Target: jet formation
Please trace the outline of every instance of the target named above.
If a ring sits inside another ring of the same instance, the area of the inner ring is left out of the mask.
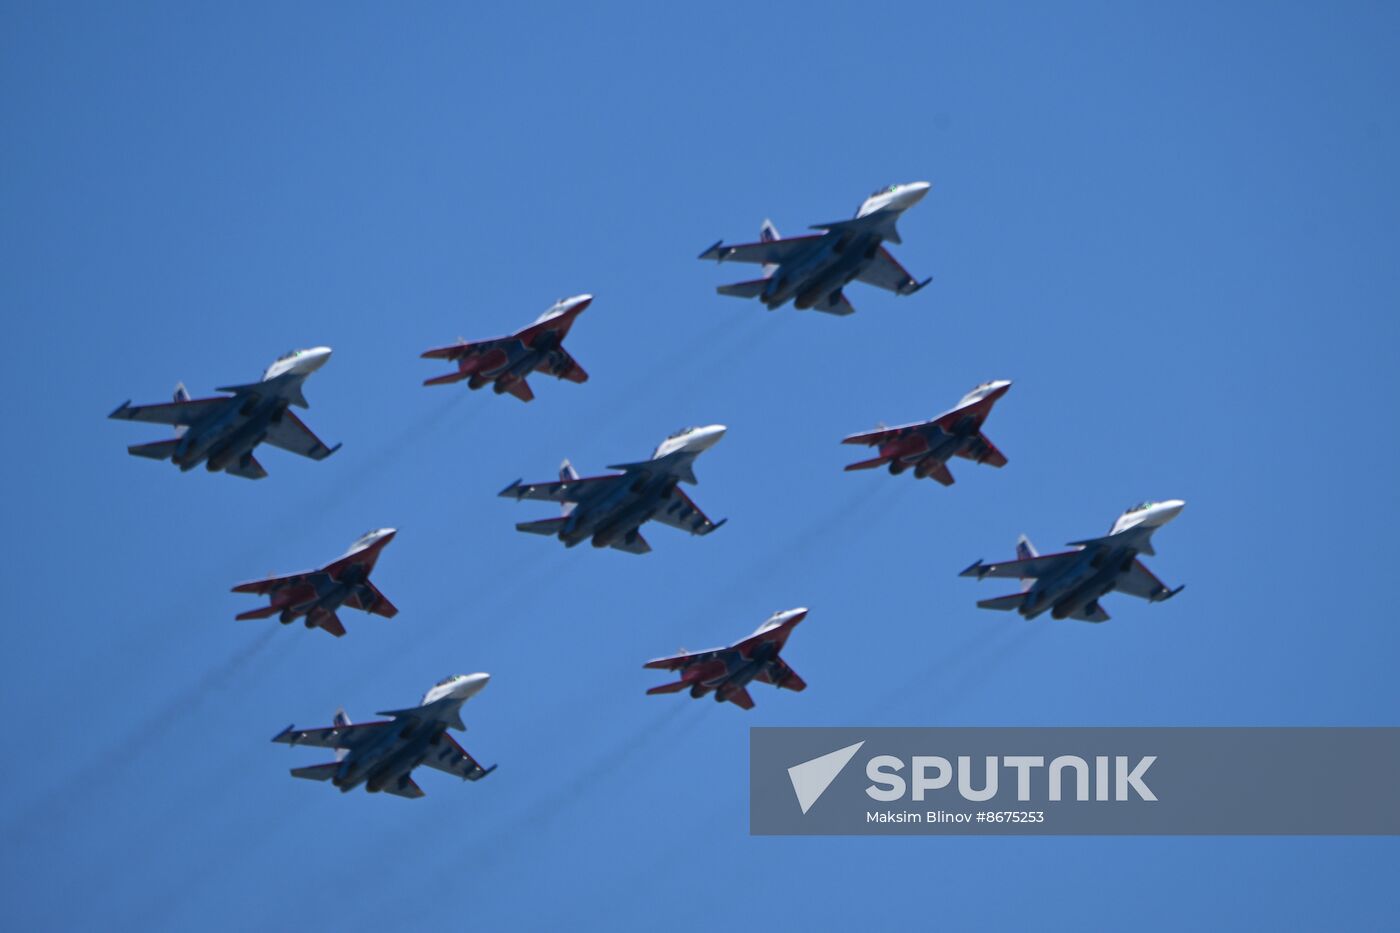
[[[1008,458],[980,431],[995,402],[1010,388],[1010,381],[998,380],[981,384],[968,393],[954,408],[928,421],[891,427],[881,427],[873,431],[845,437],[843,443],[879,446],[879,456],[845,466],[846,471],[869,469],[887,465],[890,473],[897,475],[912,467],[915,478],[931,477],[946,487],[955,481],[946,464],[951,457],[957,456],[996,467],[1005,466]]]
[[[855,312],[843,289],[857,281],[906,296],[928,285],[909,274],[886,247],[902,242],[896,222],[931,189],[925,181],[880,188],[862,203],[852,219],[814,225],[816,233],[783,239],[770,219],[763,222],[757,243],[711,245],[699,258],[760,264],[761,278],[718,287],[719,294],[758,299],[771,311],[787,303],[839,316]],[[291,409],[308,407],[303,383],[332,356],[327,346],[288,352],[273,362],[258,382],[219,389],[227,395],[195,400],[181,383],[169,403],[119,407],[110,418],[172,425],[175,437],[128,447],[133,455],[255,479],[268,475],[253,454],[263,442],[319,461],[340,449],[323,444]],[[641,555],[651,550],[640,528],[652,520],[701,536],[724,525],[707,518],[680,486],[697,483],[694,461],[724,436],[725,426],[683,428],[664,439],[648,459],[609,467],[617,473],[582,478],[566,459],[555,482],[511,483],[499,496],[561,503],[561,515],[516,524],[519,531],[556,537],[570,548],[582,542]],[[465,730],[460,708],[488,684],[489,674],[451,676],[430,688],[417,706],[378,714],[385,720],[356,724],[340,709],[328,727],[298,730],[289,725],[273,742],[335,749],[335,761],[291,769],[294,777],[407,797],[424,796],[412,773],[421,764],[476,782],[490,773],[459,745],[449,730]],[[1097,622],[1109,619],[1099,600],[1115,590],[1158,603],[1177,595],[1146,568],[1139,555],[1153,555],[1152,534],[1181,513],[1184,501],[1145,502],[1122,513],[1106,536],[1071,543],[1069,552],[1040,556],[1025,535],[1018,542],[1016,559],[995,564],[974,563],[962,576],[1017,578],[1021,592],[980,601],[978,607]],[[562,344],[593,297],[586,293],[557,301],[530,325],[505,337],[447,345],[420,354],[454,364],[455,371],[427,378],[425,386],[460,382],[530,402],[535,396],[526,378],[534,372],[581,384],[590,377]],[[953,485],[948,463],[955,457],[1002,468],[1008,459],[983,432],[985,421],[1012,383],[998,379],[975,387],[951,409],[931,419],[847,436],[842,442],[876,448],[876,456],[845,466],[848,471],[880,468]],[[269,597],[268,605],[237,614],[236,619],[276,618],[344,636],[341,606],[391,618],[399,611],[369,579],[383,550],[397,533],[390,527],[363,534],[341,557],[318,569],[239,584],[232,591]],[[649,695],[682,692],[752,709],[751,682],[802,692],[807,685],[779,655],[807,608],[777,612],[749,636],[724,647],[651,660],[644,667],[674,671],[680,680],[647,689]]]
[[[395,528],[371,530],[356,540],[342,557],[320,569],[245,583],[234,586],[232,592],[271,595],[271,603],[266,607],[244,612],[235,617],[239,620],[258,619],[278,615],[281,624],[289,624],[297,618],[304,618],[306,628],[318,627],[337,637],[345,635],[345,629],[335,611],[343,605],[390,619],[399,611],[368,579],[382,551],[395,536]]]
[[[794,691],[804,691],[806,684],[779,655],[795,626],[809,613],[806,607],[776,612],[749,636],[726,647],[656,659],[645,663],[645,668],[681,671],[681,680],[648,689],[647,695],[673,693],[688,689],[692,698],[699,698],[713,692],[716,702],[731,702],[747,711],[755,705],[747,689],[748,684],[755,681]]]
[[[762,264],[762,278],[717,287],[720,294],[744,298],[758,297],[771,312],[791,300],[798,310],[812,309],[836,315],[850,315],[855,309],[844,296],[843,287],[856,280],[902,295],[912,295],[931,280],[916,281],[884,247],[884,242],[902,243],[896,224],[901,215],[925,196],[931,186],[926,182],[891,185],[875,192],[861,204],[853,219],[813,225],[823,233],[781,238],[771,220],[763,221],[759,242],[731,245],[718,241],[699,256],[703,259]]]
[[[590,538],[594,547],[611,547],[636,555],[652,550],[639,529],[646,521],[655,520],[695,535],[707,535],[725,523],[711,521],[678,485],[698,482],[693,470],[694,459],[721,439],[726,429],[722,424],[681,429],[662,441],[649,460],[607,467],[623,472],[581,479],[567,459],[561,464],[559,481],[527,484],[517,480],[498,494],[506,498],[543,500],[563,503],[561,516],[517,524],[518,531],[558,537],[568,548]]]
[[[177,429],[175,438],[127,447],[131,455],[170,461],[187,472],[204,462],[210,472],[224,471],[248,479],[261,479],[268,474],[252,453],[261,442],[316,460],[324,460],[341,446],[327,447],[288,406],[309,407],[302,390],[306,378],[324,365],[333,352],[327,346],[288,352],[272,363],[259,382],[217,389],[232,395],[193,400],[183,385],[177,385],[172,403],[134,406],[128,400],[108,416],[114,419],[173,425]]]
[[[1169,600],[1185,587],[1169,588],[1147,569],[1137,555],[1153,555],[1152,537],[1157,529],[1174,519],[1185,508],[1182,499],[1137,504],[1118,517],[1107,536],[1069,543],[1076,550],[1040,556],[1024,534],[1018,542],[1016,560],[988,565],[979,560],[961,572],[961,577],[1015,577],[1023,580],[1022,592],[977,602],[981,608],[1018,612],[1030,620],[1047,611],[1056,619],[1068,618],[1097,623],[1110,619],[1098,600],[1113,590],[1155,602]]]
[[[425,380],[424,385],[447,384],[467,379],[469,388],[474,390],[492,382],[495,394],[509,393],[526,403],[535,397],[525,377],[530,373],[538,372],[577,383],[587,382],[588,374],[563,347],[562,343],[577,317],[592,301],[592,295],[580,295],[559,300],[529,326],[509,336],[474,342],[461,341],[452,345],[431,349],[420,355],[424,358],[457,362],[458,371]]]
[[[425,796],[411,775],[415,768],[423,764],[473,782],[495,771],[495,765],[485,769],[449,735],[448,729],[466,730],[460,714],[462,705],[486,686],[490,679],[486,672],[448,677],[429,689],[417,707],[377,713],[391,719],[353,725],[343,710],[338,711],[331,726],[301,731],[289,726],[272,741],[292,745],[304,745],[338,750],[335,761],[290,769],[292,776],[309,780],[328,781],[345,793],[363,784],[369,793],[383,792],[409,798]]]

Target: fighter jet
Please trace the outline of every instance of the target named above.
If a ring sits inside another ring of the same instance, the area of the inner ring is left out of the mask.
[[[588,375],[563,347],[562,343],[577,316],[591,303],[592,295],[581,295],[559,300],[528,327],[510,336],[475,342],[460,341],[456,344],[428,350],[422,354],[423,358],[457,361],[457,372],[425,380],[424,385],[446,384],[468,379],[470,389],[477,389],[493,381],[495,394],[508,392],[526,403],[535,397],[524,377],[536,371],[578,383],[587,381]]]
[[[957,456],[998,467],[1007,464],[1007,458],[980,430],[994,403],[1010,388],[1010,381],[996,380],[979,385],[970,392],[952,409],[928,421],[885,428],[846,437],[842,443],[879,446],[879,457],[846,465],[846,471],[869,469],[887,465],[890,473],[896,475],[913,466],[915,478],[932,477],[945,486],[953,484],[955,480],[946,465],[950,457]]]
[[[364,783],[368,793],[383,792],[410,798],[425,796],[410,774],[418,765],[426,765],[474,782],[494,771],[495,765],[485,769],[446,732],[450,728],[465,731],[460,712],[463,703],[482,690],[491,678],[485,672],[446,678],[429,690],[418,707],[377,713],[392,719],[353,725],[343,709],[338,711],[330,727],[298,731],[289,725],[273,742],[337,749],[336,760],[322,764],[290,769],[293,777],[330,782],[345,793]]]
[[[638,555],[652,550],[638,530],[650,518],[699,536],[711,533],[726,522],[712,522],[679,487],[679,482],[698,483],[692,468],[695,458],[723,437],[726,427],[719,425],[681,429],[660,443],[649,460],[607,467],[624,472],[581,479],[567,459],[561,466],[559,481],[524,485],[518,479],[498,495],[505,497],[553,501],[565,504],[559,517],[517,524],[518,531],[558,537],[569,548],[590,537],[594,547],[611,547]]]
[[[282,577],[275,577],[237,585],[231,591],[240,593],[271,594],[271,605],[236,615],[237,620],[258,619],[278,615],[281,624],[289,624],[299,617],[304,617],[306,628],[319,627],[337,637],[344,636],[345,630],[335,611],[343,605],[392,619],[399,610],[368,580],[381,551],[395,537],[396,529],[385,528],[370,531],[356,540],[342,557],[320,569]]]
[[[862,203],[854,219],[813,225],[824,233],[781,239],[770,219],[762,225],[759,242],[726,246],[721,239],[698,258],[755,263],[763,265],[763,278],[718,287],[718,293],[743,298],[758,297],[771,312],[791,299],[798,310],[812,309],[838,315],[852,314],[855,310],[842,293],[844,287],[855,279],[905,296],[922,289],[931,279],[917,282],[884,247],[883,242],[902,243],[895,224],[903,212],[923,198],[931,186],[927,181],[893,185],[876,191]]]
[[[244,478],[259,479],[268,475],[253,455],[254,447],[263,442],[318,461],[326,458],[342,446],[327,447],[288,407],[309,407],[303,393],[303,382],[332,356],[330,347],[290,351],[273,362],[259,382],[217,389],[232,395],[193,400],[183,384],[178,385],[171,403],[132,406],[128,400],[110,414],[110,418],[172,425],[176,426],[175,438],[128,447],[130,455],[172,461],[185,472],[204,462],[210,472],[222,470]]]
[[[1078,550],[1040,556],[1025,535],[1018,542],[1016,560],[998,564],[984,564],[980,560],[961,572],[961,576],[1021,578],[1023,592],[977,602],[980,608],[1017,611],[1030,620],[1049,610],[1055,619],[1071,618],[1091,622],[1105,622],[1111,617],[1099,606],[1099,598],[1114,590],[1156,602],[1167,600],[1185,588],[1169,589],[1144,566],[1137,555],[1155,553],[1151,540],[1153,533],[1180,513],[1185,504],[1181,499],[1158,502],[1145,502],[1128,509],[1116,520],[1108,536],[1069,543]]]
[[[729,646],[695,653],[684,653],[647,662],[644,667],[680,671],[682,680],[648,689],[647,695],[678,692],[688,688],[692,697],[699,698],[713,691],[717,702],[730,701],[746,710],[753,708],[754,702],[746,687],[753,680],[795,691],[805,690],[806,684],[779,656],[792,630],[808,614],[806,607],[776,612],[750,636]]]

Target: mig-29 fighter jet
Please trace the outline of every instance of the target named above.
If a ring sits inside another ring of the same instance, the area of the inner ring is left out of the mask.
[[[1099,605],[1099,598],[1114,590],[1155,602],[1167,600],[1185,588],[1169,589],[1146,568],[1137,555],[1155,553],[1151,541],[1153,533],[1180,513],[1185,504],[1181,499],[1158,502],[1144,502],[1125,511],[1114,524],[1108,536],[1070,543],[1076,550],[1041,556],[1024,536],[1018,541],[1017,560],[996,564],[984,564],[980,560],[961,572],[961,576],[1020,578],[1023,582],[1023,592],[977,602],[980,608],[1016,611],[1029,620],[1048,610],[1055,619],[1069,618],[1098,623],[1111,618]]]
[[[306,628],[319,627],[338,637],[345,635],[345,630],[335,611],[343,605],[392,619],[399,610],[368,580],[381,551],[395,537],[396,529],[387,528],[370,531],[355,541],[345,555],[321,569],[236,585],[232,591],[240,593],[271,594],[271,605],[236,615],[237,620],[258,619],[278,615],[281,624],[289,624],[299,617],[304,617]]]
[[[490,678],[486,673],[448,677],[429,690],[418,707],[379,713],[392,719],[353,725],[343,710],[338,711],[331,727],[295,731],[291,725],[274,738],[273,742],[337,749],[337,758],[333,762],[291,769],[293,777],[330,782],[345,793],[364,783],[368,792],[383,792],[410,798],[425,796],[410,774],[418,765],[426,765],[474,782],[495,771],[495,765],[485,769],[450,736],[448,729],[466,730],[459,713],[464,702],[482,690]]]
[[[807,684],[778,656],[794,627],[806,617],[808,609],[799,608],[775,613],[750,636],[729,646],[695,653],[684,653],[647,662],[644,667],[681,671],[681,680],[649,689],[647,695],[678,692],[688,688],[692,697],[699,698],[713,691],[717,702],[729,701],[747,710],[755,704],[746,687],[754,680],[794,691],[804,690]]]
[[[524,377],[536,371],[578,383],[586,382],[588,375],[563,347],[562,343],[577,316],[591,303],[592,295],[581,295],[560,300],[528,327],[510,336],[475,342],[460,341],[456,344],[428,350],[422,354],[422,358],[454,360],[458,366],[457,372],[425,380],[424,385],[437,385],[468,379],[469,388],[475,390],[493,381],[495,394],[508,392],[526,403],[535,397]]]
[[[222,470],[244,478],[259,479],[268,475],[252,453],[262,441],[315,460],[323,460],[342,446],[327,447],[288,407],[309,407],[302,390],[305,379],[328,361],[332,351],[327,346],[292,351],[275,360],[259,382],[217,389],[232,395],[193,400],[183,385],[178,385],[171,403],[135,406],[126,401],[108,417],[176,426],[175,438],[128,447],[130,454],[158,460],[171,460],[185,472],[204,462],[210,472]]]
[[[569,548],[590,537],[594,547],[611,547],[639,555],[652,549],[638,530],[650,518],[697,535],[709,534],[725,523],[711,521],[678,486],[679,482],[698,483],[693,470],[693,460],[724,436],[725,426],[712,425],[679,430],[661,443],[649,460],[609,467],[622,473],[580,478],[567,459],[562,464],[559,481],[524,485],[519,479],[500,493],[502,497],[563,502],[563,514],[558,517],[517,524],[518,531],[558,537]]]
[[[743,298],[759,297],[771,312],[791,299],[798,310],[811,308],[836,315],[849,315],[855,310],[843,295],[843,287],[855,279],[902,295],[911,295],[929,283],[916,281],[884,247],[883,242],[902,243],[895,224],[903,212],[923,198],[931,186],[926,182],[893,185],[876,191],[861,205],[854,219],[815,225],[811,228],[826,232],[782,239],[770,220],[763,223],[759,242],[726,246],[721,239],[698,258],[763,264],[763,278],[718,287],[718,293]]]
[[[1010,381],[996,380],[979,385],[966,395],[955,408],[928,421],[891,427],[882,427],[870,432],[848,436],[842,443],[879,446],[879,457],[847,465],[846,471],[876,468],[888,464],[889,473],[896,475],[912,467],[916,478],[932,477],[946,487],[955,481],[946,464],[951,457],[956,456],[997,467],[1005,466],[1008,458],[980,431],[995,402],[1010,388]]]

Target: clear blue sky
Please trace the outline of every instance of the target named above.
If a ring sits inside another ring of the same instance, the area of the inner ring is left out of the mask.
[[[711,929],[717,924],[1382,928],[1394,925],[1396,841],[1356,839],[784,839],[747,836],[747,727],[780,724],[1395,724],[1397,455],[1400,13],[1386,4],[886,4],[382,5],[10,4],[0,12],[0,303],[5,315],[7,622],[0,630],[9,749],[0,776],[3,902],[13,928],[382,929],[398,925]],[[911,299],[853,286],[854,318],[776,312],[713,293],[750,270],[695,261],[711,241],[750,239],[767,215],[786,233],[849,214],[875,186],[922,178],[935,188],[902,222],[901,262],[934,283]],[[705,540],[657,527],[647,557],[563,547],[511,528],[550,509],[495,497],[513,478],[548,479],[566,454],[584,471],[642,457],[673,428],[714,421],[731,431],[698,465],[697,502],[731,524]],[[319,464],[269,449],[259,483],[129,458],[125,445],[163,437],[162,428],[105,421],[121,400],[161,401],[180,378],[197,394],[251,379],[286,348],[321,344],[336,355],[308,384],[308,424],[343,451]],[[482,669],[495,679],[467,708],[466,747],[500,771],[475,786],[427,772],[421,801],[338,793],[286,773],[323,755],[269,744],[278,729],[410,704],[438,677]],[[1100,533],[1133,501],[1186,498],[1150,566],[1184,596],[1163,606],[1109,597],[1106,626],[1024,621],[973,607],[998,588],[956,577],[973,559],[1006,557],[1022,530],[1044,548]],[[583,386],[537,379],[535,403],[419,384],[441,368],[416,357],[427,346],[509,332],[565,294],[595,293],[569,344],[593,378]],[[242,579],[321,564],[368,527],[399,527],[375,579],[403,611],[391,622],[347,612],[348,638],[232,618],[255,603],[227,591]],[[956,487],[842,470],[847,432],[932,415],[990,377],[1016,381],[987,426],[1008,467],[955,466]],[[812,607],[785,655],[811,686],[803,695],[757,688],[755,711],[646,695],[645,659],[738,638],[777,608]]]

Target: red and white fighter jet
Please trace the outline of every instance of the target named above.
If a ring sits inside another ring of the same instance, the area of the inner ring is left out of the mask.
[[[345,555],[321,569],[246,583],[233,587],[233,592],[271,595],[271,604],[264,608],[247,611],[236,616],[237,620],[258,619],[279,615],[280,623],[289,624],[299,617],[304,617],[306,628],[320,627],[338,638],[346,632],[335,611],[342,606],[365,611],[388,618],[395,616],[399,610],[370,582],[369,577],[383,548],[395,537],[396,529],[385,528],[370,531],[355,541]]]
[[[692,697],[699,698],[713,691],[717,702],[729,701],[747,710],[755,704],[746,687],[754,680],[794,691],[804,690],[807,684],[778,656],[794,627],[809,613],[806,607],[776,612],[750,636],[729,646],[695,653],[684,653],[647,662],[644,667],[681,671],[681,680],[649,689],[648,694],[674,693],[688,688]]]
[[[1010,388],[1011,381],[996,380],[978,385],[952,409],[928,421],[885,428],[846,437],[842,443],[879,446],[879,457],[847,465],[846,471],[874,468],[887,465],[890,473],[896,475],[912,467],[916,478],[932,477],[945,486],[954,484],[954,479],[946,464],[951,457],[957,456],[998,467],[1007,464],[1007,458],[980,430],[996,401]]]
[[[563,348],[562,343],[577,316],[591,303],[592,295],[580,295],[560,300],[528,327],[510,336],[475,342],[460,341],[452,345],[431,349],[422,354],[422,358],[454,360],[458,366],[457,372],[425,380],[424,385],[447,384],[467,379],[472,390],[478,389],[491,381],[496,394],[510,393],[526,403],[535,397],[525,378],[531,372],[539,372],[578,383],[587,382],[588,374]]]

